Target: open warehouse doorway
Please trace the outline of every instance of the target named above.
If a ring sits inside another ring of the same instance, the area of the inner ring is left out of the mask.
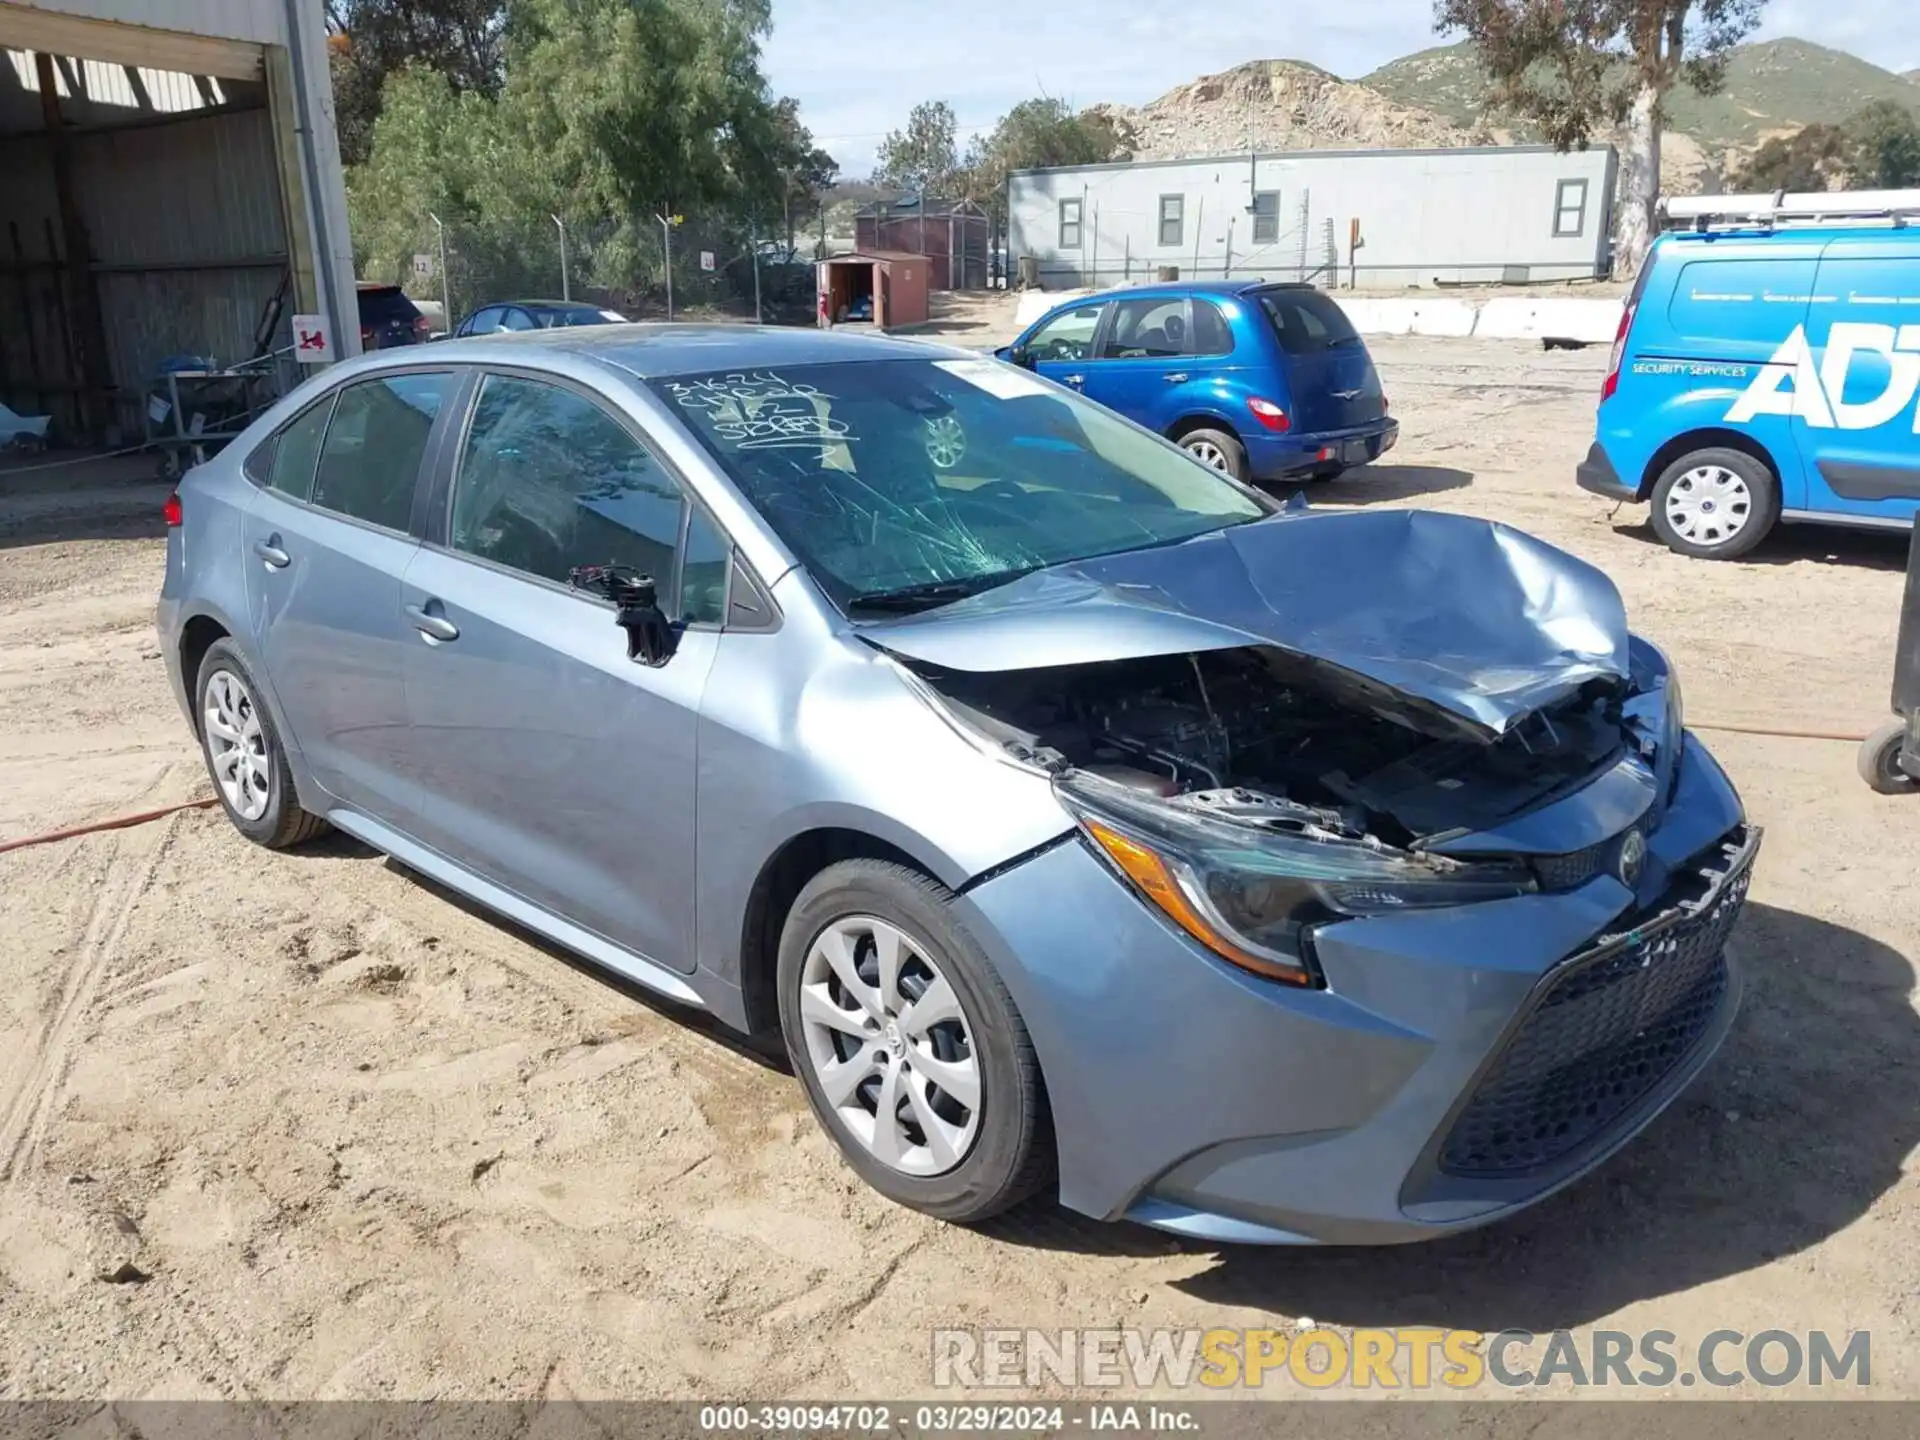
[[[168,391],[162,378],[254,363],[276,388],[300,377],[290,355],[294,315],[320,317],[335,357],[357,354],[359,338],[344,190],[333,124],[321,0],[151,0],[137,8],[143,24],[115,19],[134,8],[111,0],[0,0],[0,402],[19,414],[46,418],[49,437],[64,445],[123,447],[181,420],[157,414]],[[251,404],[267,388],[264,382],[237,386]],[[232,394],[204,403],[232,408]]]

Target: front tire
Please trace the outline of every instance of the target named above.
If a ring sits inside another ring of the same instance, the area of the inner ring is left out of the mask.
[[[778,960],[779,1007],[786,1048],[817,1119],[862,1179],[893,1201],[953,1223],[980,1222],[1027,1198],[1051,1179],[1054,1155],[1049,1111],[1032,1042],[1008,991],[977,943],[952,914],[950,893],[924,876],[897,864],[861,859],[832,864],[800,892],[784,926]]]
[[[1243,483],[1249,478],[1249,464],[1245,447],[1235,435],[1223,430],[1205,428],[1193,430],[1181,437],[1177,443],[1197,460]]]
[[[242,835],[266,848],[281,849],[301,843],[328,829],[326,822],[299,806],[283,745],[257,685],[234,643],[224,638],[211,644],[201,663],[195,687],[197,725],[210,777],[229,820]]]
[[[1651,494],[1652,523],[1657,534],[1674,552],[1695,558],[1735,559],[1748,553],[1763,540],[1778,518],[1780,501],[1777,483],[1766,465],[1743,451],[1713,446],[1679,457],[1660,474]]]

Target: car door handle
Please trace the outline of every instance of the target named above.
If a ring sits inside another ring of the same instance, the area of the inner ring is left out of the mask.
[[[253,546],[254,553],[270,568],[276,569],[288,567],[292,558],[278,543],[279,539],[277,535],[269,539],[256,541]]]
[[[1083,385],[1086,378],[1084,374],[1069,374],[1061,377],[1063,383],[1070,386],[1077,387]]]
[[[1183,383],[1189,380],[1190,376],[1188,372],[1174,372],[1164,375],[1165,382],[1172,384]]]
[[[456,640],[460,633],[458,627],[443,615],[434,613],[422,605],[407,604],[404,609],[418,631],[430,640],[445,642]]]

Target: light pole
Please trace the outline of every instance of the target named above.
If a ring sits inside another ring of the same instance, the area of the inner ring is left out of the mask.
[[[670,322],[673,318],[673,295],[671,265],[671,238],[672,228],[682,223],[684,217],[678,214],[670,215],[656,213],[656,218],[662,227],[665,253],[665,271],[667,318]]]
[[[456,323],[450,301],[450,291],[444,226],[438,216],[429,211],[429,218],[436,228],[438,246],[443,308],[443,324],[446,328],[447,333],[451,333]]]
[[[562,301],[570,301],[566,229],[563,221],[557,214],[549,215],[559,232],[561,282]]]

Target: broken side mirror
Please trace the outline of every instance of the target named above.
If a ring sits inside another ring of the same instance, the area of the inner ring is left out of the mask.
[[[627,634],[627,658],[654,668],[664,665],[674,654],[678,640],[678,631],[659,606],[654,578],[617,563],[598,566],[575,567],[568,573],[571,586],[600,595],[615,604],[615,621]]]

